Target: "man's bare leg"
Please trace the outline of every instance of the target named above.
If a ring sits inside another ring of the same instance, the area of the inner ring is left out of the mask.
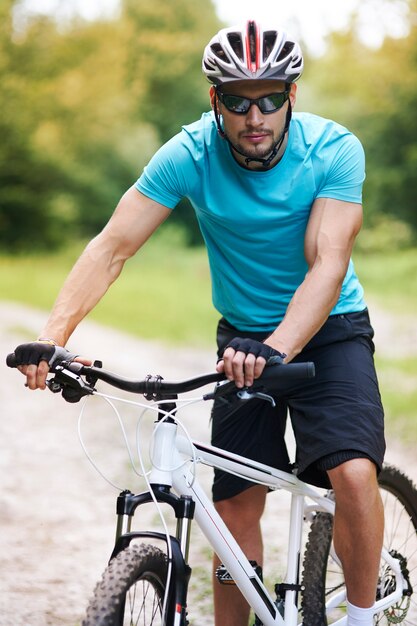
[[[244,552],[250,560],[254,560],[261,566],[263,562],[263,550],[260,520],[265,507],[266,488],[258,485],[250,488],[232,498],[216,502],[216,508],[224,521]],[[215,612],[215,626],[247,626],[249,619],[249,606],[236,586],[220,584],[215,575],[215,571],[220,562],[215,554],[213,561],[213,589]]]
[[[376,469],[374,464],[370,460],[360,458],[346,462],[328,472],[335,493],[336,509],[334,524],[334,541],[335,549],[342,563],[349,602],[358,607],[370,607],[374,604],[376,597],[376,589],[383,538],[384,520],[383,507],[378,487]]]
[[[353,459],[328,472],[336,496],[336,510],[334,526],[334,541],[336,551],[342,562],[349,601],[357,607],[371,607],[375,601],[379,566],[383,535],[383,511],[374,464],[366,459]],[[262,538],[260,530],[260,521],[265,505],[266,488],[255,486],[232,498],[216,503],[216,508],[248,557],[262,566],[263,560]],[[249,607],[236,587],[219,584],[214,575],[215,626],[247,626],[249,617]],[[215,570],[219,562],[216,556],[213,562]]]

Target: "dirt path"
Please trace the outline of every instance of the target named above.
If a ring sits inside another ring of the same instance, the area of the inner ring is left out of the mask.
[[[97,475],[85,457],[77,437],[78,405],[70,405],[48,392],[32,394],[24,389],[22,376],[4,366],[4,357],[14,346],[35,336],[44,322],[44,314],[14,304],[0,303],[0,415],[0,561],[0,626],[75,626],[80,624],[86,602],[105,565],[113,544],[115,523],[114,505],[117,492]],[[168,348],[153,342],[139,341],[86,321],[76,332],[70,343],[70,349],[103,359],[106,367],[127,375],[142,377],[149,373],[161,373],[165,378],[174,380],[213,370],[214,353],[200,350]],[[126,483],[127,458],[113,420],[106,408],[98,421],[88,410],[83,431],[89,447],[108,475],[123,487],[135,485]],[[199,613],[193,624],[212,624],[210,604],[205,592],[209,579],[208,552],[196,530],[193,581],[193,589]],[[277,493],[269,499],[264,525],[267,540],[283,533],[286,540],[285,511]],[[417,461],[414,454],[391,441],[386,460],[407,467],[410,475],[417,479]],[[415,325],[404,323],[404,332],[395,334],[395,350],[407,351],[416,344]],[[394,344],[388,339],[393,329],[391,318],[382,315],[374,319],[381,348]],[[208,441],[208,406],[197,411],[198,420],[192,426],[193,437]],[[210,472],[203,470],[203,482],[210,483]],[[132,434],[136,420],[127,419],[127,425]],[[183,417],[186,424],[191,426],[191,411]],[[272,553],[279,558],[279,547]],[[125,412],[129,419],[132,410]]]

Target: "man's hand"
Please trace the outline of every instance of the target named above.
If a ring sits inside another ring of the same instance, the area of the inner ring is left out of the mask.
[[[47,340],[41,340],[33,342],[19,345],[14,351],[16,367],[26,378],[26,386],[32,390],[46,388],[46,379],[51,365],[59,358],[61,359],[67,354],[69,359],[79,362],[85,365],[91,365],[92,361],[85,358],[72,355],[65,348],[55,345],[53,341]]]
[[[216,368],[218,372],[224,372],[229,381],[233,380],[237,387],[251,386],[256,378],[261,375],[268,361],[273,358],[276,363],[280,359],[282,363],[286,355],[281,353],[267,345],[252,339],[246,339],[235,337],[225,348],[222,359],[218,363]]]

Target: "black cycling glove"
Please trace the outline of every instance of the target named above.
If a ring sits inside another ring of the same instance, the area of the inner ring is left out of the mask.
[[[14,366],[27,365],[33,364],[38,365],[42,361],[46,361],[51,367],[57,360],[62,361],[71,361],[77,356],[68,352],[65,348],[48,343],[39,341],[18,345],[14,352]]]
[[[265,344],[253,339],[236,337],[230,341],[225,348],[225,350],[230,347],[237,351],[247,354],[252,354],[256,357],[263,357],[267,362],[267,364],[273,364],[282,363],[287,355],[280,352]]]

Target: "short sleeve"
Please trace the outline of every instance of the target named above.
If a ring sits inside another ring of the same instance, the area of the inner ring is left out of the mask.
[[[135,184],[136,189],[148,197],[165,206],[171,209],[175,207],[182,198],[188,194],[195,167],[192,156],[189,150],[183,140],[183,132],[175,136],[160,148],[152,158]]]
[[[318,192],[316,197],[327,197],[349,202],[358,203],[362,203],[362,189],[365,178],[365,157],[363,148],[359,140],[353,135],[349,133],[343,136],[339,136],[333,145],[334,155],[330,162],[328,171]],[[330,151],[327,156],[330,157]]]

